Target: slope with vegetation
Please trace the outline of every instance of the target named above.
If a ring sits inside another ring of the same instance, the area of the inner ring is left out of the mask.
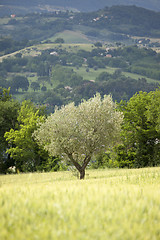
[[[103,95],[111,93],[114,100],[120,101],[122,99],[127,100],[140,90],[148,92],[157,88],[159,84],[160,75],[159,66],[159,54],[150,49],[144,48],[139,48],[136,46],[113,48],[97,47],[94,45],[82,45],[54,44],[44,44],[31,47],[16,53],[14,57],[7,58],[3,58],[0,64],[0,82],[1,86],[6,88],[11,87],[11,93],[19,99],[30,99],[37,104],[46,104],[49,111],[53,111],[55,105],[61,106],[62,105],[74,101],[77,105],[83,98],[87,99],[93,96],[96,92],[100,92]]]
[[[129,41],[131,36],[158,37],[160,36],[159,21],[160,23],[160,16],[159,12],[156,12],[142,8],[134,6],[115,6],[111,7],[106,7],[97,11],[93,12],[85,13],[78,13],[70,11],[56,11],[49,13],[46,12],[42,13],[35,13],[24,15],[26,16],[18,15],[13,17],[7,16],[2,18],[0,32],[1,36],[5,35],[10,36],[15,40],[21,41],[22,40],[45,40],[52,37],[57,33],[66,30],[75,30],[79,31],[83,33],[92,40],[94,39],[106,41],[106,40],[119,41]]]
[[[7,10],[13,9],[18,12],[20,11],[24,13],[28,12],[39,11],[45,10],[43,11],[53,11],[53,9],[73,9],[85,12],[93,11],[97,10],[106,6],[121,5],[135,5],[140,7],[147,8],[152,10],[159,11],[160,9],[160,5],[158,0],[129,0],[131,1],[125,0],[98,0],[100,1],[94,0],[80,0],[82,1],[74,0],[26,0],[14,0],[14,2],[11,0],[1,0],[1,4],[5,6],[10,6],[10,9]]]

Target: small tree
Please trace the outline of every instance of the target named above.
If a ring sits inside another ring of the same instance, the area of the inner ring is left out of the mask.
[[[93,45],[95,45],[95,47],[102,47],[102,43],[101,42],[97,42]]]
[[[13,78],[11,82],[11,90],[15,90],[18,91],[20,89],[27,91],[29,86],[29,82],[27,78],[23,76],[18,75],[14,77]]]
[[[64,43],[65,42],[63,38],[59,38],[55,39],[54,43]]]
[[[35,82],[33,81],[30,86],[34,91],[41,89],[40,88],[40,84],[37,82]]]
[[[68,159],[76,168],[80,174],[80,179],[84,179],[85,175],[85,169],[91,159],[92,155],[104,151],[113,144],[117,142],[120,131],[122,119],[122,113],[116,111],[116,105],[112,100],[111,96],[104,96],[102,101],[100,94],[98,94],[87,101],[83,100],[79,106],[75,106],[73,102],[65,106],[60,109],[56,108],[55,113],[48,117],[45,122],[41,124],[40,128],[37,129],[34,133],[35,138],[52,156],[59,155],[64,157],[64,159]]]

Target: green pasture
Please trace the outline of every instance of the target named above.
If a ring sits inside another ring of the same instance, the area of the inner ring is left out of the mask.
[[[0,175],[0,240],[43,240],[41,239],[49,240],[102,240],[106,239],[117,240],[156,240],[160,239],[160,181],[160,168],[147,168],[132,170],[125,169],[107,170],[89,170],[87,171],[85,180],[79,180],[70,172],[62,172],[8,175]]]
[[[86,71],[86,67],[82,66],[84,67],[79,67],[78,69],[75,67],[71,67],[71,69],[73,69],[78,74],[83,77],[84,80],[95,80],[96,78],[97,77],[98,77],[100,73],[105,72],[109,72],[107,73],[113,74],[115,72],[116,68],[109,68],[111,67],[103,68],[99,68],[96,70],[92,69],[94,68],[89,68],[89,72]]]
[[[8,24],[9,20],[11,20],[11,18],[7,17],[2,17],[4,18],[0,18],[0,25],[7,24]]]
[[[108,67],[104,68],[99,68],[96,70],[92,69],[94,68],[89,68],[89,72],[86,71],[86,67],[83,66],[83,67],[78,68],[78,69],[75,67],[70,67],[76,72],[83,77],[84,80],[95,80],[97,76],[98,77],[100,73],[105,72],[109,72],[107,73],[112,74],[119,68],[114,68],[106,66]],[[149,78],[146,77],[141,75],[127,72],[123,72],[122,70],[122,74],[133,79],[137,80],[141,78],[145,78],[149,83],[153,82],[157,82],[160,83],[158,82],[160,81]]]
[[[146,76],[134,73],[124,72],[121,73],[123,74],[127,77],[129,77],[133,79],[137,80],[141,78],[145,78],[146,79],[148,83],[159,83],[159,81],[151,78],[146,77]]]
[[[55,34],[54,37],[48,39],[54,42],[57,38],[63,38],[66,44],[67,43],[71,44],[74,43],[90,43],[90,41],[84,34],[79,31],[75,31],[65,30],[65,31]]]

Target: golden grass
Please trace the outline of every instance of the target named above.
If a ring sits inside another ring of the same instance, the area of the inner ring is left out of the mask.
[[[78,180],[69,172],[48,173],[28,174],[12,175],[0,176],[0,240],[35,240],[37,239],[52,240],[94,240],[98,239],[125,240],[139,239],[146,240],[160,240],[160,168],[147,168],[149,169],[125,170],[101,170],[87,171],[85,180]]]

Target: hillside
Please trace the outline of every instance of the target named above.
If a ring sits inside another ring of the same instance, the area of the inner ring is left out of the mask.
[[[160,72],[159,68],[160,60],[160,45],[158,37],[160,38],[160,13],[134,6],[115,6],[113,7],[106,7],[100,10],[87,13],[80,13],[69,11],[55,11],[51,13],[34,13],[23,16],[9,16],[0,18],[0,87],[11,88],[11,93],[20,100],[24,99],[30,99],[37,104],[44,104],[48,106],[48,111],[53,111],[55,105],[59,106],[74,101],[77,105],[83,98],[87,99],[93,96],[97,91],[103,95],[112,93],[113,99],[119,101],[123,99],[127,100],[140,90],[148,92],[153,90],[158,87],[160,79]]]
[[[54,9],[72,9],[84,12],[94,11],[103,8],[107,6],[120,5],[134,5],[145,8],[157,11],[160,11],[160,2],[157,0],[105,0],[80,0],[82,1],[76,0],[13,0],[1,0],[0,15],[2,16],[5,14],[18,13],[22,13],[24,14],[28,12],[40,11],[44,10],[45,11],[51,11]],[[45,6],[49,5],[49,7]]]
[[[124,41],[129,40],[131,35],[132,36],[150,37],[159,38],[160,36],[160,13],[142,8],[134,6],[115,6],[111,7],[106,7],[100,10],[87,13],[80,13],[69,11],[55,11],[51,13],[43,12],[45,13],[34,13],[23,16],[20,15],[15,17],[15,15],[12,17],[8,16],[5,18],[3,17],[0,22],[1,27],[0,32],[1,36],[10,36],[14,39],[19,41],[24,39],[31,40],[36,40],[40,41],[45,40],[52,37],[56,34],[62,32],[66,30],[79,31],[88,38],[91,42],[98,41]]]

